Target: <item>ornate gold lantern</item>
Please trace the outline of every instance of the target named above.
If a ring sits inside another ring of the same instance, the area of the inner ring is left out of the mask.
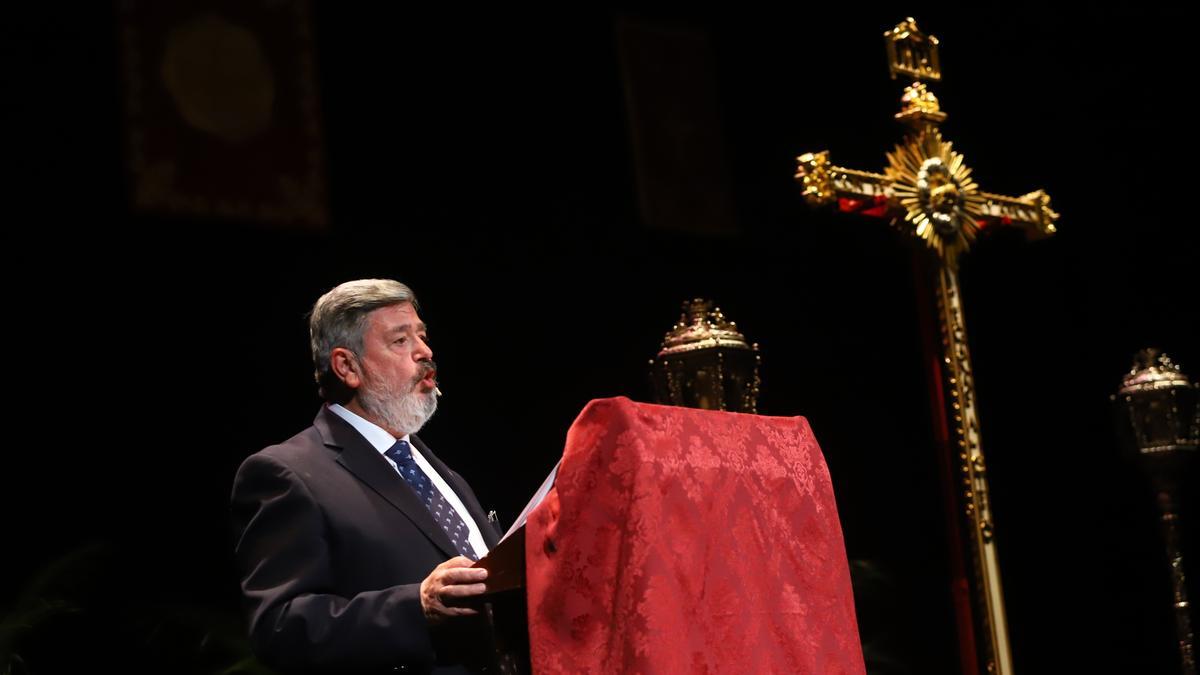
[[[760,383],[758,367],[761,361],[757,344],[749,344],[734,322],[727,321],[720,309],[707,300],[697,299],[683,303],[683,313],[678,323],[666,335],[656,358],[650,360],[652,380],[656,403],[670,405],[756,414]]]

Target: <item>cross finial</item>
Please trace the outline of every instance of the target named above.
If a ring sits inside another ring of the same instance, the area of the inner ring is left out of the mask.
[[[934,36],[921,33],[913,17],[909,17],[884,34],[892,80],[900,74],[918,81],[940,81],[941,75],[938,52],[939,40]]]

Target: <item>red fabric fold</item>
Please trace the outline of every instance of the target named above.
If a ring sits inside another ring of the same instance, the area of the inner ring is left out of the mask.
[[[555,488],[530,516],[526,528],[527,594],[534,673],[816,673],[834,675],[864,673],[847,561],[828,470],[807,420],[706,411],[636,403],[624,398],[591,401],[571,427]]]

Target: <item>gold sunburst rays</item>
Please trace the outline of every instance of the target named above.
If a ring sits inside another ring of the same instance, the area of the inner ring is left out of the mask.
[[[927,129],[910,137],[887,156],[890,165],[884,170],[891,181],[892,193],[905,212],[904,221],[912,226],[912,233],[937,252],[949,267],[955,268],[958,255],[966,251],[977,233],[977,221],[983,217],[985,201],[961,154],[953,151],[952,143],[944,141],[937,129]]]

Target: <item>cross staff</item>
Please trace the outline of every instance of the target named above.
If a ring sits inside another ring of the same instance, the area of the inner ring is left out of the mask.
[[[985,462],[981,446],[974,387],[958,280],[958,261],[983,229],[1000,226],[1022,228],[1031,239],[1053,235],[1058,214],[1049,207],[1050,198],[1041,189],[1016,198],[981,191],[961,155],[942,136],[937,126],[947,117],[923,81],[940,81],[937,37],[922,34],[911,17],[884,34],[893,80],[899,73],[916,80],[906,88],[896,119],[909,127],[909,134],[887,155],[888,165],[882,174],[831,165],[828,151],[798,156],[797,180],[802,183],[805,198],[811,205],[837,204],[839,211],[889,219],[894,226],[923,242],[935,255],[938,281],[936,295],[941,337],[941,361],[935,365],[934,418],[942,439],[953,439],[959,478],[951,485],[952,505],[961,499],[962,533],[970,553],[970,595],[956,598],[965,671],[1009,675],[1013,672],[988,493]],[[983,637],[976,641],[972,629]]]

